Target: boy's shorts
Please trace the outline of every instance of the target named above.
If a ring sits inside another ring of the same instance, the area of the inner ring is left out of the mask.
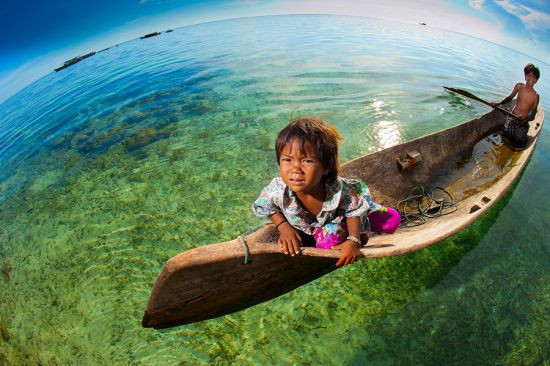
[[[506,121],[504,127],[504,136],[514,144],[522,147],[527,144],[527,135],[529,128],[529,124],[526,122],[523,123],[514,118],[507,116]]]

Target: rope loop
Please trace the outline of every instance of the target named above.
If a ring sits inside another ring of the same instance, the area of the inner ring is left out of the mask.
[[[244,233],[243,234],[238,236],[237,238],[242,246],[245,252],[244,264],[247,264],[251,262],[249,259],[250,252],[249,248],[244,239],[244,236],[248,235],[269,224],[271,222],[267,222],[248,230]]]
[[[426,223],[428,218],[434,218],[452,213],[458,209],[452,195],[442,187],[435,187],[428,193],[422,185],[411,189],[406,198],[397,203],[396,208],[402,217],[401,226],[406,227],[418,226]]]
[[[243,237],[239,235],[238,238],[245,252],[244,264],[248,264],[250,262],[249,259],[249,255],[250,253],[249,248],[245,241]]]

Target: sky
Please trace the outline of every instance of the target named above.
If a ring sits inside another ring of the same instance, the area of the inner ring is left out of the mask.
[[[298,14],[331,14],[360,16],[412,23],[425,22],[429,27],[445,29],[469,35],[503,45],[533,57],[535,65],[539,59],[550,65],[550,1],[546,0],[375,0],[57,0],[50,1],[35,0],[4,0],[0,12],[0,104],[21,89],[49,73],[68,59],[136,38],[147,33],[212,21],[232,18],[267,15]]]

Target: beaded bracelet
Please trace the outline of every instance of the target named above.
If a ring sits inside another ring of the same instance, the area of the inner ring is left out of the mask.
[[[282,220],[278,223],[275,225],[275,229],[276,229],[283,223],[288,221],[285,219]]]
[[[360,239],[357,238],[353,236],[349,236],[345,239],[348,240],[349,240],[358,244],[360,245],[358,246],[361,246],[361,242]]]

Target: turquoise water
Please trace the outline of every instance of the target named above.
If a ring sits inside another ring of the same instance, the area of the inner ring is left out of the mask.
[[[276,171],[273,149],[275,134],[295,115],[318,115],[335,125],[344,137],[342,161],[448,127],[485,113],[488,107],[445,93],[442,84],[465,88],[489,100],[501,100],[521,77],[526,62],[537,62],[512,50],[465,36],[424,27],[359,18],[324,16],[286,16],[239,19],[187,27],[147,39],[130,41],[111,48],[58,73],[51,73],[0,104],[0,364],[195,365],[230,364],[352,364],[541,364],[550,360],[549,271],[549,135],[544,129],[528,167],[512,191],[486,216],[453,238],[414,254],[392,258],[370,259],[335,272],[272,301],[217,319],[162,331],[141,328],[140,322],[151,287],[165,260],[183,250],[229,239],[260,224],[248,207]],[[541,64],[542,76],[537,88],[547,111],[549,91],[548,65]]]

